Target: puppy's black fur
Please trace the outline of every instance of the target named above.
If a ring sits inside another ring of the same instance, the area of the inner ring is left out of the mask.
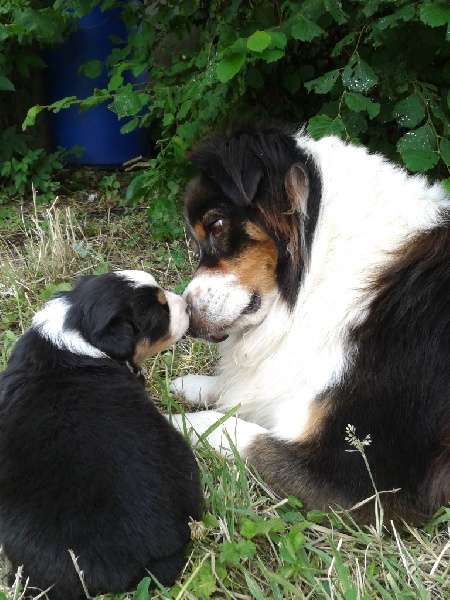
[[[189,520],[200,518],[201,498],[198,467],[190,448],[152,403],[134,371],[133,360],[138,345],[144,343],[150,347],[161,339],[169,336],[171,315],[162,290],[156,285],[132,285],[129,280],[115,273],[81,279],[73,290],[54,296],[55,307],[66,306],[62,331],[50,339],[36,322],[18,340],[0,380],[0,541],[14,573],[20,565],[24,565],[24,578],[30,578],[29,586],[43,590],[53,586],[47,596],[53,600],[75,600],[86,597],[68,551],[73,550],[83,574],[90,595],[130,590],[149,572],[163,584],[171,585],[186,561],[184,547],[190,538]],[[105,356],[90,356],[66,348],[64,341],[72,330]]]

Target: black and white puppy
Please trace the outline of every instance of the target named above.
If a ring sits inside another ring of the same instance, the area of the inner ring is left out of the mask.
[[[238,405],[238,417],[226,424],[240,451],[278,491],[297,495],[308,508],[350,507],[374,495],[374,487],[362,457],[347,442],[354,428],[356,438],[371,440],[365,451],[378,492],[399,490],[381,495],[387,519],[423,520],[450,499],[450,200],[440,184],[430,185],[422,176],[411,176],[382,157],[330,136],[315,142],[303,133],[272,126],[236,129],[225,136],[213,136],[192,150],[188,159],[200,172],[188,187],[185,199],[186,220],[199,248],[200,264],[184,295],[192,310],[191,325],[193,335],[221,344],[218,377],[187,376],[173,381],[172,389],[191,402],[211,406],[224,413]],[[194,429],[201,434],[222,415],[215,410],[187,415]],[[363,521],[375,516],[371,502],[354,514]],[[227,443],[219,427],[208,439],[218,448]]]
[[[201,493],[198,467],[192,452],[179,432],[172,427],[151,401],[137,374],[144,357],[163,349],[179,339],[189,326],[186,305],[180,296],[162,290],[149,273],[130,270],[80,278],[72,291],[56,293],[33,318],[31,326],[17,341],[6,368],[0,376],[0,541],[13,573],[23,564],[24,581],[29,578],[28,588],[51,589],[47,597],[59,600],[75,600],[86,597],[69,552],[73,551],[90,594],[128,591],[150,572],[164,585],[171,585],[185,564],[185,545],[190,538],[189,520],[201,517]]]

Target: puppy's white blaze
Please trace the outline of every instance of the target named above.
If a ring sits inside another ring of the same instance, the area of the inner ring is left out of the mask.
[[[105,358],[107,355],[87,342],[78,331],[68,329],[64,330],[64,324],[66,316],[70,306],[63,298],[55,298],[48,301],[45,305],[42,310],[35,314],[32,320],[31,327],[39,332],[42,336],[53,344],[59,349],[67,350],[74,354],[79,355],[90,356],[96,358]]]
[[[170,316],[170,336],[174,342],[179,340],[187,330],[189,325],[189,317],[187,313],[187,305],[182,297],[170,292],[165,291],[165,295],[169,306]]]
[[[154,278],[151,274],[144,271],[138,270],[120,270],[118,271],[114,271],[114,273],[124,278],[130,283],[132,287],[150,286],[159,288],[160,287]]]
[[[251,297],[251,293],[240,286],[237,277],[232,274],[201,273],[193,278],[184,292],[183,296],[192,306],[193,313],[197,313],[202,315],[205,326],[211,327],[214,331],[218,327],[227,326],[236,320],[249,303]]]

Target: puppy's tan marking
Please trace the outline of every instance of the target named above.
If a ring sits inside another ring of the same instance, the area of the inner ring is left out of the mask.
[[[150,343],[146,340],[140,340],[136,345],[136,346],[133,358],[133,362],[136,366],[140,367],[147,358],[158,353],[159,352],[165,350],[173,342],[169,334],[159,339],[154,342],[155,343]]]
[[[157,291],[156,298],[156,299],[160,304],[165,305],[167,304],[167,300],[166,296],[164,292],[160,287]]]

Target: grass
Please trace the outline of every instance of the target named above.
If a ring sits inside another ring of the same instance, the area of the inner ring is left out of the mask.
[[[450,507],[443,507],[426,527],[419,529],[406,526],[390,534],[381,524],[376,528],[359,528],[347,513],[303,512],[299,499],[277,497],[253,469],[236,455],[234,460],[225,460],[204,444],[195,450],[202,474],[206,509],[202,522],[192,524],[192,541],[185,570],[173,588],[148,592],[148,578],[127,595],[103,596],[103,600],[202,599],[212,598],[246,600],[311,598],[316,599],[444,599],[450,597]],[[73,200],[72,209],[57,201],[50,206],[17,212],[13,228],[0,230],[0,370],[5,366],[12,344],[29,323],[32,315],[55,290],[67,288],[78,274],[117,268],[149,269],[163,286],[179,292],[194,270],[195,259],[185,248],[184,240],[166,244],[152,245],[144,211],[139,208],[126,212],[100,196],[94,206]],[[216,357],[214,347],[187,338],[147,362],[148,389],[163,411],[183,410],[168,392],[169,380],[187,372],[208,373],[214,369]],[[18,600],[26,595],[26,584],[18,574],[13,588],[0,585],[0,600]],[[367,440],[359,443],[349,436],[355,451],[361,451]],[[0,564],[2,576],[6,566]]]

